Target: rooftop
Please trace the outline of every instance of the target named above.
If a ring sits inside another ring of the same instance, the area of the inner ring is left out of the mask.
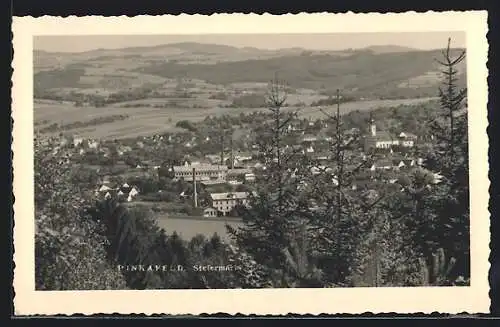
[[[388,132],[384,131],[377,131],[376,135],[374,136],[371,135],[371,134],[367,136],[367,139],[372,139],[376,141],[387,141],[396,140],[398,139],[397,136],[393,135]]]
[[[220,200],[239,199],[245,199],[248,197],[248,193],[246,192],[226,192],[224,193],[211,193],[210,195],[213,201],[214,200]]]
[[[225,166],[217,165],[201,164],[197,164],[195,165],[191,165],[175,166],[173,167],[174,171],[181,172],[192,172],[193,168],[197,170],[198,171],[227,171],[229,167]]]
[[[417,135],[411,133],[405,132],[401,132],[399,135],[399,137],[403,138],[416,139],[417,137]]]
[[[252,171],[251,169],[247,168],[234,168],[232,169],[228,169],[228,174],[238,175],[239,174],[251,173]]]
[[[317,136],[311,134],[307,134],[305,135],[301,138],[302,142],[311,141],[316,141],[318,139]]]
[[[220,179],[216,180],[207,180],[201,181],[201,184],[206,185],[213,185],[224,184],[228,183],[224,180]]]

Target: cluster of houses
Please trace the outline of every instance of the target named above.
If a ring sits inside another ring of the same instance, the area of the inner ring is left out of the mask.
[[[412,159],[414,158],[396,157],[390,158],[382,158],[373,160],[369,166],[368,165],[370,171],[383,170],[397,170],[414,167],[421,166],[423,162],[423,158]]]
[[[236,185],[254,182],[256,178],[255,169],[265,169],[264,164],[260,162],[255,155],[257,151],[233,153],[233,148],[230,154],[216,154],[208,155],[201,159],[196,158],[181,165],[171,167],[172,177],[177,180],[182,179],[189,182],[195,182],[199,185],[210,186],[220,184]],[[372,119],[364,139],[363,147],[366,154],[374,149],[388,150],[392,155],[379,157],[370,163],[367,169],[372,172],[382,170],[399,170],[422,165],[422,159],[412,158],[406,155],[392,152],[393,148],[412,148],[416,145],[417,137],[413,134],[404,132],[394,135],[384,131],[377,131],[375,123]],[[248,205],[248,192],[227,192],[225,193],[210,193],[210,203],[203,211],[204,217],[214,217],[231,215],[236,205]],[[286,148],[294,149],[299,147],[302,153],[308,153],[322,162],[322,168],[327,168],[331,157],[322,148],[331,141],[331,137],[309,134],[300,132],[301,136],[298,140],[298,144],[285,145]],[[140,193],[136,186],[131,186],[126,183],[120,186],[112,186],[108,183],[102,183],[96,192],[97,195],[107,198],[115,196],[126,201],[130,202]],[[166,135],[160,136],[145,137],[130,146],[115,144],[119,155],[132,150],[132,146],[136,148],[144,148],[145,144],[160,142],[183,142],[188,145],[197,140],[186,136]],[[98,141],[75,136],[71,138],[62,138],[60,146],[71,145],[83,155],[89,148],[100,152],[104,151],[107,156],[106,147]],[[288,131],[293,132],[301,131],[302,126],[288,125]],[[156,169],[161,167],[142,163],[135,168],[150,166]],[[318,173],[322,169],[318,168]]]
[[[364,151],[367,152],[373,149],[390,149],[396,147],[410,148],[414,147],[417,139],[416,135],[410,133],[402,132],[397,135],[393,135],[386,131],[377,131],[376,125],[373,119],[371,119],[370,124],[370,130],[369,134],[365,136],[364,141]]]
[[[54,144],[61,148],[65,148],[69,147],[73,148],[75,152],[81,155],[85,155],[87,153],[92,152],[101,154],[104,157],[109,157],[112,153],[111,148],[114,148],[119,156],[121,156],[128,152],[132,152],[133,148],[131,145],[115,144],[111,147],[110,144],[113,141],[103,142],[97,139],[89,138],[84,138],[77,135],[63,135],[57,138],[54,137],[43,140],[45,145]],[[137,147],[141,147],[141,142],[137,142]]]
[[[111,187],[108,182],[104,182],[100,187],[95,193],[95,195],[107,199],[113,197],[129,202],[133,201],[135,197],[139,194],[139,190],[135,186],[131,186],[126,183],[120,186],[115,187]]]

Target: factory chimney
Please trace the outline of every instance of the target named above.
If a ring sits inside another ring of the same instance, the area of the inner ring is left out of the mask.
[[[194,168],[192,169],[193,179],[193,194],[194,204],[193,202],[194,208],[196,208],[198,207],[198,198],[196,180],[196,169]]]
[[[233,144],[233,140],[231,137],[230,141],[231,153],[230,158],[231,156],[230,161],[231,159],[230,165],[231,169],[234,169],[234,155]]]
[[[223,131],[220,137],[220,147],[221,145],[220,154],[220,165],[223,166],[224,164],[224,136]]]

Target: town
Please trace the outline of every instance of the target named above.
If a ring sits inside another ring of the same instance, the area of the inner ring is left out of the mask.
[[[76,135],[61,134],[61,137],[45,138],[42,144],[59,149],[70,149],[72,162],[85,167],[96,175],[95,196],[105,199],[115,197],[129,205],[139,204],[148,206],[165,217],[195,217],[199,218],[238,217],[238,206],[248,204],[247,199],[260,172],[266,169],[256,142],[260,124],[249,124],[258,117],[267,118],[265,114],[253,112],[236,125],[228,126],[227,122],[231,117],[208,117],[200,123],[181,122],[177,125],[186,125],[190,128],[183,132],[121,140],[107,140],[85,139]],[[423,159],[414,155],[416,148],[431,145],[432,136],[422,135],[420,140],[414,133],[404,130],[393,133],[377,129],[377,122],[371,117],[365,125],[348,129],[347,134],[360,136],[356,150],[353,154],[361,161],[369,155],[373,159],[366,165],[353,186],[369,191],[375,189],[380,182],[393,183],[397,180],[399,171],[407,172],[421,165]],[[286,128],[285,149],[300,149],[300,153],[317,163],[310,168],[313,174],[330,167],[331,155],[332,127],[324,120],[297,119],[289,122]],[[222,131],[217,128],[225,123],[225,127]]]

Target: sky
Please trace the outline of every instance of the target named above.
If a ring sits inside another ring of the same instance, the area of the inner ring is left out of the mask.
[[[396,45],[425,50],[445,48],[448,38],[452,37],[452,47],[466,48],[465,32],[430,32],[382,33],[351,33],[317,34],[232,34],[218,35],[214,34],[196,35],[111,35],[45,36],[35,36],[33,45],[35,50],[43,50],[51,52],[82,52],[97,49],[116,49],[130,47],[152,46],[172,43],[187,42],[218,44],[239,47],[254,47],[262,49],[274,49],[298,47],[313,50],[334,50],[355,49],[378,45]]]

